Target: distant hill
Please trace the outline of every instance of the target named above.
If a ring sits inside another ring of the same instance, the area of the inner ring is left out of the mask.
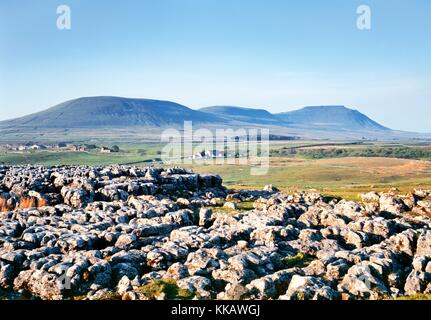
[[[256,109],[240,107],[230,106],[214,106],[198,109],[200,111],[216,115],[224,118],[228,120],[234,120],[242,122],[261,124],[279,125],[281,120],[266,110],[262,109]]]
[[[102,97],[86,97],[68,101],[55,106],[44,111],[11,120],[0,122],[2,126],[27,127],[56,128],[120,127],[137,126],[162,127],[169,125],[178,124],[182,125],[184,121],[192,121],[197,123],[220,122],[224,120],[214,115],[194,110],[182,105],[173,102],[156,100],[101,96]]]
[[[228,127],[232,128],[247,127],[262,127],[270,129],[272,134],[292,137],[321,138],[395,138],[406,136],[407,133],[389,129],[371,119],[358,111],[341,106],[327,106],[305,107],[295,111],[273,114],[264,109],[258,109],[230,106],[215,106],[194,110],[175,102],[146,99],[135,99],[118,97],[103,96],[99,97],[86,97],[68,101],[40,112],[14,119],[0,122],[1,135],[18,135],[22,133],[33,134],[37,128],[39,135],[43,135],[51,129],[82,131],[86,129],[102,131],[106,128],[117,128],[127,130],[130,126],[146,130],[150,128],[165,128],[169,126],[182,126],[185,121],[192,121],[195,127]],[[408,137],[416,137],[411,132]]]
[[[324,130],[352,130],[356,131],[360,130],[387,131],[391,129],[389,129],[370,119],[370,118],[356,110],[349,109],[343,106],[317,106],[313,107],[305,107],[299,110],[276,114],[279,119],[289,125],[296,127],[306,127]]]

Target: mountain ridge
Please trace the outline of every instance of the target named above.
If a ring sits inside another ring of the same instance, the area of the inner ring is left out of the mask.
[[[44,128],[68,127],[72,128],[102,126],[110,127],[133,126],[149,126],[160,127],[185,121],[192,121],[200,123],[222,121],[219,117],[194,110],[180,104],[171,101],[150,99],[139,99],[109,96],[98,96],[94,97],[83,97],[66,101],[45,110],[25,116],[0,122],[1,125],[28,126],[34,126]],[[163,109],[163,114],[160,113],[161,109]]]
[[[333,127],[345,130],[350,130],[361,129],[383,131],[389,131],[390,129],[376,122],[357,110],[348,108],[340,105],[327,105],[325,106],[307,106],[300,109],[276,114],[280,119],[287,123],[293,123],[297,125],[313,125],[319,127]]]
[[[243,122],[255,123],[264,124],[270,124],[275,125],[279,124],[280,120],[276,116],[265,109],[252,108],[233,106],[212,106],[210,107],[200,108],[199,111],[209,113],[228,118],[228,119],[235,120]]]
[[[187,120],[200,125],[239,126],[251,126],[262,125],[285,130],[292,130],[320,132],[324,131],[337,133],[350,131],[367,134],[372,133],[384,134],[393,131],[380,124],[358,111],[344,106],[308,106],[297,110],[278,113],[272,113],[264,109],[230,106],[219,106],[207,107],[195,110],[181,104],[165,100],[145,99],[139,99],[109,96],[98,96],[94,97],[84,97],[63,102],[45,110],[25,116],[0,122],[0,128],[30,128],[34,129],[53,128],[101,128],[118,127],[122,128],[133,127],[148,127],[161,128],[169,126],[180,126]]]

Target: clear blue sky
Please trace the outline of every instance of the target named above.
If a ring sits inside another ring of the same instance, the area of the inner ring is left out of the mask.
[[[21,0],[0,0],[0,119],[6,119],[38,111],[66,100],[82,96],[111,95],[172,100],[194,108],[218,104],[264,107],[273,112],[287,111],[306,105],[340,104],[356,108],[385,125],[399,129],[431,132],[431,0],[300,0],[125,0],[121,1],[105,0]],[[372,30],[362,32],[356,28],[356,8],[361,4],[370,5],[372,12]],[[61,31],[56,28],[56,7],[61,4],[70,5],[72,12],[72,30]]]

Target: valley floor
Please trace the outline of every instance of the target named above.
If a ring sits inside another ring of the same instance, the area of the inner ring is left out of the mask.
[[[270,157],[268,174],[262,175],[251,175],[251,165],[228,164],[219,165],[210,160],[199,160],[191,164],[180,165],[200,173],[218,174],[222,176],[226,185],[232,187],[251,188],[268,184],[272,184],[282,189],[315,189],[324,193],[330,193],[350,198],[359,192],[369,190],[381,191],[390,188],[397,188],[404,192],[419,187],[431,187],[431,161],[388,158],[375,158],[355,157],[320,159],[312,159],[281,157]],[[46,165],[99,165],[135,163],[139,166],[147,166],[152,164],[157,155],[121,154],[100,154],[77,152],[73,153],[47,152],[37,152],[33,153],[7,153],[0,153],[0,164],[19,165],[31,164]]]
[[[253,188],[268,184],[272,184],[283,190],[300,190],[315,189],[323,194],[356,200],[358,193],[366,191],[384,191],[394,187],[405,193],[416,188],[431,188],[431,161],[427,158],[420,158],[431,153],[431,149],[428,143],[411,142],[399,143],[389,143],[366,141],[316,141],[299,140],[297,141],[271,141],[270,148],[269,169],[266,175],[251,175],[251,165],[238,164],[242,159],[229,159],[229,162],[221,165],[215,163],[212,159],[194,160],[192,164],[175,163],[171,165],[177,165],[191,169],[199,173],[219,174],[223,177],[224,183],[227,187]],[[59,165],[92,165],[131,164],[139,166],[160,165],[161,151],[164,145],[156,142],[142,142],[132,141],[120,144],[120,152],[106,154],[97,151],[42,150],[18,152],[4,150],[0,152],[0,164],[13,165],[35,164],[48,166]],[[118,143],[110,140],[108,146]],[[96,141],[98,147],[104,145]],[[238,161],[231,165],[232,161]]]

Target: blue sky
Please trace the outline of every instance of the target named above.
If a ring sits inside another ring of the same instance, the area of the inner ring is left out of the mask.
[[[266,108],[273,112],[287,111],[308,105],[340,104],[355,108],[387,126],[398,129],[431,132],[431,1],[427,0],[301,0],[123,0],[60,0],[0,0],[0,119],[12,118],[41,110],[66,100],[83,96],[112,95],[172,100],[194,108],[224,104]],[[361,31],[356,28],[356,8],[362,4],[370,5],[372,15],[372,30]],[[72,30],[61,30],[56,29],[57,6],[63,4],[70,5],[72,15]]]

